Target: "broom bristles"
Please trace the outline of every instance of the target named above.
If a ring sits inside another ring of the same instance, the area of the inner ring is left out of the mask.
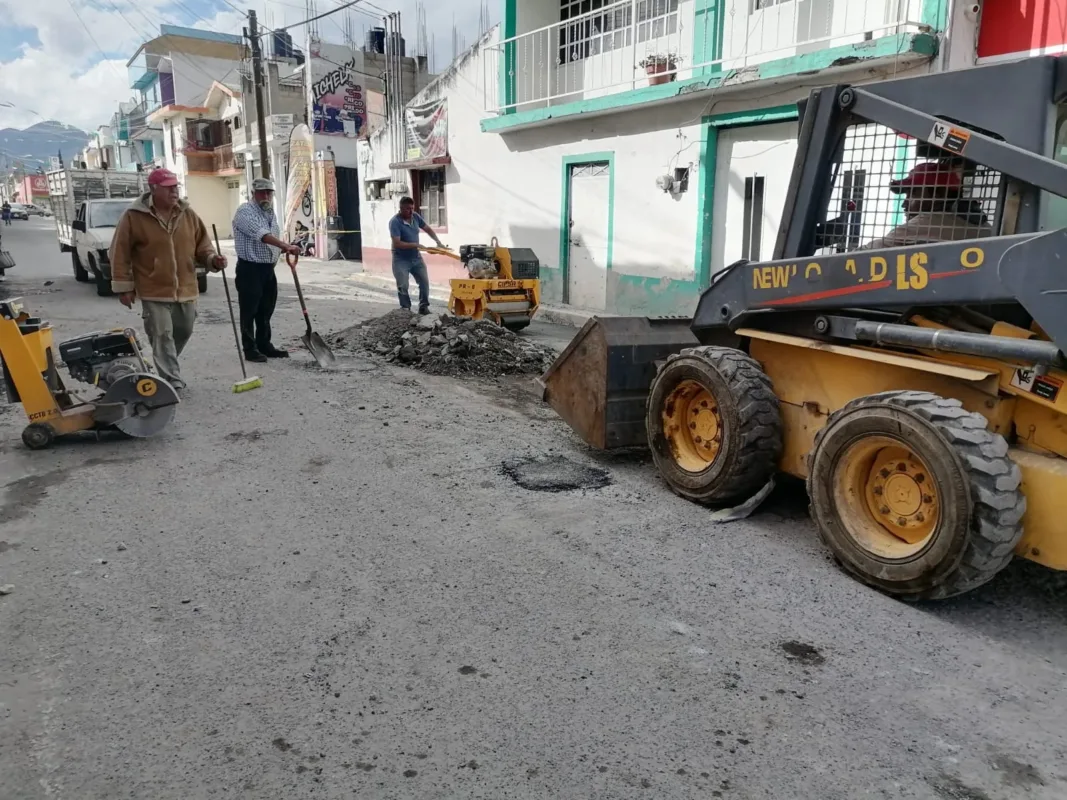
[[[233,389],[233,393],[239,393],[253,390],[261,387],[264,385],[260,377],[250,377],[234,384]]]

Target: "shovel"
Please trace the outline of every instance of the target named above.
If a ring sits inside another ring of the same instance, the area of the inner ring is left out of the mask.
[[[313,331],[312,326],[298,277],[296,268],[298,260],[298,256],[287,253],[286,260],[291,270],[300,305],[306,324],[306,332],[300,339],[314,357],[321,368],[327,368],[336,364],[336,356],[323,340],[319,334]]]

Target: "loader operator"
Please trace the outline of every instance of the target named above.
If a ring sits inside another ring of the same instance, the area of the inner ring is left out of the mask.
[[[145,329],[158,373],[181,395],[185,388],[180,372],[178,358],[191,337],[196,316],[198,294],[196,268],[198,263],[215,272],[227,266],[226,258],[215,251],[204,223],[187,202],[180,199],[178,181],[174,173],[165,169],[155,169],[148,178],[149,192],[140,197],[122,214],[115,231],[109,253],[112,289],[127,308],[132,308],[135,299],[140,298]]]
[[[889,182],[890,191],[903,196],[903,205],[906,221],[879,238],[862,246],[858,250],[870,250],[945,241],[953,241],[991,236],[994,232],[979,204],[976,200],[962,196],[962,182],[958,171],[941,162],[918,163],[905,177]]]
[[[419,289],[419,313],[423,315],[429,314],[429,284],[427,267],[419,251],[425,248],[419,244],[420,230],[434,239],[438,247],[444,247],[436,233],[429,227],[421,216],[414,211],[414,200],[409,197],[402,197],[399,204],[399,213],[390,220],[389,227],[392,243],[392,270],[396,281],[399,302],[402,309],[410,310],[411,304],[409,293],[409,277],[414,277]]]

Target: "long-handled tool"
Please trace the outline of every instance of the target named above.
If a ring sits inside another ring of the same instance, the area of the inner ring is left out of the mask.
[[[336,356],[317,332],[314,333],[296,269],[298,256],[291,254],[286,254],[286,260],[291,270],[300,305],[306,324],[306,331],[301,340],[315,358],[320,367],[326,368],[336,364]]]
[[[243,379],[233,384],[233,393],[239,393],[253,390],[264,386],[261,378],[254,376],[248,376],[239,333],[233,309],[231,297],[225,270],[222,270],[222,276],[227,304],[237,348]],[[216,227],[213,223],[212,228],[216,246],[216,252],[221,254],[221,250]]]

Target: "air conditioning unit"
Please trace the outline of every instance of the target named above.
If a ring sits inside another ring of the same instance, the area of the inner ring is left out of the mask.
[[[234,153],[234,163],[237,168],[244,168],[246,164],[246,158],[247,154],[243,152],[238,153]]]

